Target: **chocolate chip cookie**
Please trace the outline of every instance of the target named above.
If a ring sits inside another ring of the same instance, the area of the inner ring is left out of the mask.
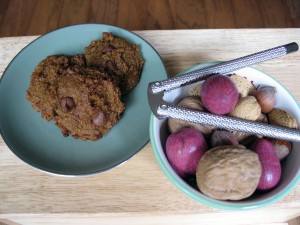
[[[85,140],[95,140],[99,139],[111,129],[114,124],[118,122],[120,118],[120,114],[124,111],[125,107],[120,98],[121,94],[119,90],[112,81],[100,78],[96,78],[96,76],[87,76],[73,72],[60,77],[57,82],[57,90],[56,115],[54,119],[58,127],[60,127],[64,136],[68,136],[70,134],[75,138],[79,138]]]
[[[121,114],[125,108],[124,104],[121,100],[121,92],[109,75],[106,74],[95,68],[87,67],[85,61],[84,55],[77,55],[75,56],[49,56],[38,64],[31,77],[30,85],[27,91],[27,98],[30,102],[32,106],[36,111],[41,112],[42,117],[48,121],[53,119],[58,127],[60,127],[64,136],[72,135],[75,138],[86,140],[95,140],[99,139],[110,130],[113,125],[119,120]]]
[[[90,43],[90,45],[85,48],[85,55],[88,66],[95,66],[105,70],[109,75],[118,80],[122,95],[128,94],[138,83],[140,79],[142,69],[144,62],[141,56],[140,50],[138,46],[120,37],[114,35],[108,32],[103,32],[103,40],[95,40]]]

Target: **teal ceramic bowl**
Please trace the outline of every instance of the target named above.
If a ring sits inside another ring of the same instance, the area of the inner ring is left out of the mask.
[[[206,196],[199,191],[194,183],[191,185],[180,177],[176,173],[171,166],[168,161],[165,154],[165,148],[166,140],[169,134],[168,127],[166,119],[158,120],[152,113],[150,121],[150,138],[154,153],[157,161],[163,171],[172,183],[182,192],[194,200],[198,202],[214,208],[230,210],[240,210],[253,209],[269,205],[283,198],[294,188],[295,188],[300,179],[300,143],[294,143],[290,154],[282,163],[282,176],[278,185],[270,191],[263,193],[256,193],[244,200],[236,201],[226,201],[216,200]],[[264,85],[269,85],[277,88],[277,102],[275,107],[283,109],[291,113],[296,118],[299,127],[300,121],[300,108],[297,102],[284,86],[269,75],[256,69],[248,67],[234,72],[238,75],[245,77],[254,83],[255,87],[259,84]],[[168,102],[177,104],[183,97],[188,95],[188,91],[198,83],[187,86],[165,93],[164,100]],[[215,62],[198,65],[183,72],[185,72],[211,65],[217,63]]]
[[[92,174],[105,171],[114,167],[127,160],[138,152],[149,140],[149,123],[150,111],[147,100],[147,87],[149,82],[167,78],[166,71],[163,63],[159,55],[149,43],[134,33],[117,27],[100,24],[82,24],[56,30],[38,38],[24,48],[9,64],[1,78],[0,87],[0,129],[3,140],[15,155],[28,164],[43,171],[55,174],[74,176]],[[64,138],[59,128],[55,126],[54,122],[46,122],[39,113],[34,110],[26,99],[26,91],[29,85],[32,72],[39,62],[49,55],[62,54],[70,55],[84,53],[84,48],[93,40],[102,38],[102,32],[111,32],[140,46],[142,56],[145,62],[139,84],[131,93],[124,98],[126,109],[118,123],[99,141],[87,141],[77,140],[71,137]]]

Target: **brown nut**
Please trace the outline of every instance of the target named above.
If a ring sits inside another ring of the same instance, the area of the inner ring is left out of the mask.
[[[189,91],[188,96],[192,96],[199,97],[201,96],[201,92],[202,84],[203,83],[199,84],[193,88]]]
[[[224,200],[239,200],[250,196],[255,191],[260,179],[262,171],[261,165],[257,153],[247,149],[240,145],[233,145],[231,146],[221,146],[215,147],[207,151],[201,158],[197,167],[196,176],[197,185],[202,193],[215,199]]]
[[[233,135],[235,138],[236,140],[237,138],[238,142],[240,142],[249,137],[250,135],[251,137],[251,134],[243,132],[237,131],[230,131]]]
[[[268,122],[268,118],[266,114],[263,113],[262,112],[256,121],[260,122],[265,123],[267,124]]]
[[[268,113],[269,112],[274,108],[276,101],[276,91],[275,87],[267,86],[263,86],[261,87],[260,87],[256,90],[255,95],[256,98],[261,107],[261,111],[264,113]]]
[[[275,108],[266,115],[268,115],[268,119],[269,123],[274,125],[283,126],[285,127],[297,129],[298,127],[296,119],[290,114],[286,111],[281,109],[277,109]]]
[[[75,103],[72,97],[65,97],[61,99],[61,107],[64,112],[69,112],[75,107]]]
[[[211,143],[213,147],[217,146],[228,145],[237,145],[238,143],[238,141],[232,133],[226,130],[215,130],[211,136]]]
[[[240,95],[240,97],[245,97],[254,93],[255,89],[255,88],[249,80],[247,80],[247,78],[239,76],[235,74],[234,74],[230,76],[230,78],[235,84],[237,88]]]
[[[202,125],[197,123],[188,122],[174,119],[173,118],[169,118],[168,120],[168,124],[170,132],[173,133],[178,131],[184,127],[190,127],[194,128],[204,134],[210,134],[214,128],[214,127]],[[191,109],[201,111],[205,110],[204,109],[204,108],[201,101],[199,97],[190,96],[181,100],[178,105],[179,107]]]
[[[270,139],[270,141],[274,146],[276,151],[277,157],[278,155],[279,160],[282,160],[287,157],[290,153],[291,152],[292,146],[291,142],[285,140],[275,139]]]
[[[256,99],[254,96],[247,96],[239,99],[239,100],[233,111],[229,113],[230,116],[243,119],[250,120],[254,121],[258,119],[261,114],[261,108]]]

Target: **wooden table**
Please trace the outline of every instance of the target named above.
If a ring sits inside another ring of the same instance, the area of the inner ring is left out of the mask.
[[[146,145],[138,154],[125,163],[107,172],[91,176],[71,178],[50,175],[36,170],[21,161],[10,151],[0,137],[0,223],[9,224],[56,224],[69,222],[71,224],[214,224],[286,224],[287,221],[300,215],[300,184],[285,198],[271,206],[259,209],[239,212],[235,211],[223,211],[207,207],[190,199],[173,186],[163,173],[155,160],[150,143]],[[161,55],[171,76],[188,67],[201,62],[215,60],[228,60],[273,47],[295,41],[300,43],[300,29],[227,29],[223,30],[174,30],[152,31],[135,31],[141,36],[151,43]],[[286,86],[299,102],[300,100],[300,51],[256,66],[258,68],[272,75]],[[0,38],[0,75],[14,56],[26,45],[38,36],[24,37]]]

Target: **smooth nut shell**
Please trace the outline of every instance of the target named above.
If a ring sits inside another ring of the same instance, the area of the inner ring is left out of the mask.
[[[250,196],[255,191],[260,179],[261,173],[262,171],[260,162],[257,153],[247,149],[240,145],[233,145],[231,146],[218,146],[207,151],[200,160],[197,168],[196,177],[197,185],[202,193],[215,199],[224,200],[239,200]]]
[[[290,154],[292,147],[292,146],[291,142],[285,140],[277,139],[270,139],[270,141],[274,146],[276,151],[277,157],[278,155],[279,160],[283,160],[285,158]]]
[[[199,131],[204,134],[210,134],[214,128],[214,127],[202,125],[202,124],[195,123],[178,120],[171,118],[168,119],[168,124],[170,132],[173,133],[174,133],[185,127],[191,127]],[[190,96],[181,100],[178,105],[179,107],[191,109],[201,111],[205,110],[204,109],[204,108],[201,101],[199,97],[191,96]]]
[[[255,95],[256,98],[261,107],[261,111],[264,113],[267,113],[271,111],[274,107],[276,103],[276,90],[274,87],[268,86],[262,86],[264,87],[260,87],[256,90]]]

